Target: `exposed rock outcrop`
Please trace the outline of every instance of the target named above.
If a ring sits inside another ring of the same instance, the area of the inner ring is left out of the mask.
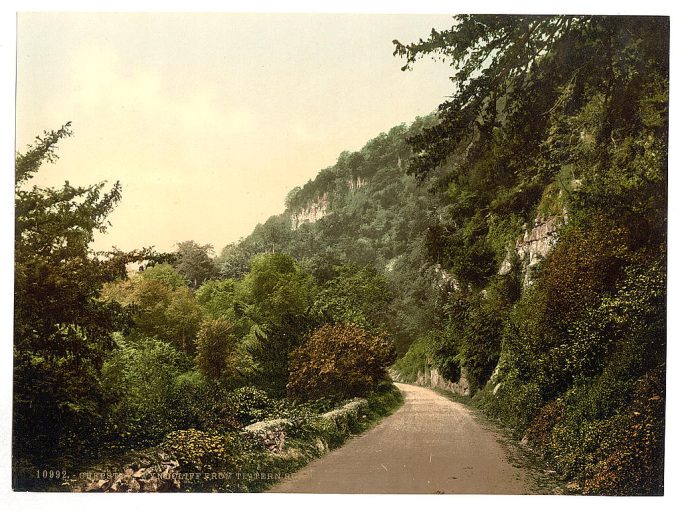
[[[328,193],[326,192],[316,200],[306,206],[306,207],[292,213],[291,217],[292,225],[292,229],[295,230],[303,223],[314,223],[328,214],[329,202]]]
[[[536,218],[531,229],[527,225],[523,236],[516,241],[515,250],[517,255],[524,268],[524,282],[525,286],[531,284],[530,271],[533,267],[546,257],[557,241],[557,234],[559,229],[566,221],[566,211],[563,216],[551,216],[546,218],[540,217]],[[508,273],[511,269],[512,265],[512,254],[509,253],[501,265],[499,270],[499,274],[503,275]]]
[[[346,182],[348,187],[350,191],[355,191],[360,189],[364,187],[368,182],[367,180],[360,177],[355,178],[357,179],[348,179]]]

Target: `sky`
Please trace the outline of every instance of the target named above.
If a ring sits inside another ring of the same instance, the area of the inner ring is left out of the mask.
[[[214,246],[217,254],[227,244],[249,234],[257,224],[282,211],[286,193],[334,163],[342,150],[358,150],[370,139],[400,123],[407,123],[436,109],[452,91],[449,65],[429,59],[418,62],[412,71],[401,72],[402,60],[393,55],[393,39],[408,43],[427,36],[432,28],[450,28],[451,15],[378,14],[60,13],[19,13],[17,28],[16,142],[19,153],[39,134],[71,121],[74,136],[59,143],[57,164],[43,166],[33,182],[42,186],[58,186],[66,180],[76,185],[121,181],[124,197],[109,218],[112,228],[96,238],[93,248],[103,250],[116,246],[124,251],[153,245],[160,251],[172,251],[177,242],[191,239]]]

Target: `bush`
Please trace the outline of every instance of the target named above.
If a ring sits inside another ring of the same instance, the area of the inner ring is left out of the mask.
[[[182,411],[171,407],[175,379],[190,368],[190,359],[169,344],[152,339],[144,339],[136,342],[121,340],[118,348],[105,362],[102,369],[102,387],[106,398],[109,403],[106,420],[106,433],[114,447],[138,447],[151,445],[162,438],[167,432],[177,429],[178,421],[182,416]]]
[[[215,473],[254,472],[260,463],[266,459],[267,454],[261,444],[256,440],[237,433],[216,434],[191,428],[186,430],[179,430],[168,434],[160,446],[160,450],[167,451],[180,463],[180,472],[197,472],[205,474]],[[200,477],[200,478],[181,480],[182,486],[193,491],[249,491],[245,481],[241,481],[235,477],[223,480]]]
[[[393,367],[399,375],[400,379],[406,382],[414,382],[419,374],[428,370],[430,361],[432,357],[431,352],[431,345],[432,341],[430,336],[425,336],[417,339],[409,348],[405,355],[398,360]]]
[[[276,418],[282,407],[281,403],[272,399],[262,390],[252,387],[242,387],[230,392],[227,399],[231,403],[233,416],[242,424],[246,425],[265,420],[271,417]]]
[[[228,437],[204,432],[194,429],[173,431],[167,435],[162,446],[170,450],[177,458],[183,471],[199,471],[210,472],[219,469],[228,462],[229,446]]]
[[[664,449],[665,365],[660,365],[636,381],[632,403],[609,423],[607,434],[596,452],[595,463],[587,467],[584,487],[585,493],[596,494],[625,495],[662,495],[664,486]]]
[[[212,430],[222,432],[231,432],[241,428],[242,424],[236,416],[236,408],[230,399],[228,389],[217,382],[208,381],[197,369],[182,374],[175,378],[172,390],[170,406],[174,413],[178,429],[184,429],[197,428],[205,430]]]
[[[394,359],[394,347],[383,335],[370,334],[360,327],[351,324],[347,325],[325,325],[314,331],[304,344],[292,352],[290,359],[290,374],[287,389],[290,396],[296,399],[311,399],[328,396],[344,398],[364,395],[376,388],[378,384],[386,375],[386,369]]]
[[[519,438],[527,428],[532,419],[542,407],[541,388],[535,383],[525,383],[513,376],[508,376],[503,381],[496,395],[484,394],[481,399],[481,405],[489,415],[499,420],[505,425],[513,429]]]

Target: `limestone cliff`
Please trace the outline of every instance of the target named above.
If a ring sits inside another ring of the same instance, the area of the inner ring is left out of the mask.
[[[558,230],[567,221],[566,210],[562,216],[537,217],[534,221],[532,227],[525,226],[525,231],[521,238],[518,239],[515,245],[515,251],[522,265],[524,277],[524,285],[527,286],[531,284],[531,269],[547,256],[550,251],[557,241]],[[498,273],[502,275],[506,274],[510,271],[512,264],[512,254],[509,253],[501,265]]]
[[[313,223],[326,216],[329,210],[329,203],[328,192],[326,192],[302,209],[292,212],[291,215],[292,229],[295,230],[303,223]]]

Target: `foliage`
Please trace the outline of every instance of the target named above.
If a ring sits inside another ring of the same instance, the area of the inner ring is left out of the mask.
[[[251,270],[238,287],[236,308],[239,315],[250,323],[250,331],[244,342],[246,350],[253,359],[255,366],[254,383],[274,394],[283,395],[288,377],[288,354],[299,345],[304,337],[317,322],[308,314],[316,293],[316,286],[312,277],[304,272],[298,263],[290,256],[283,254],[263,254],[253,258],[251,262]]]
[[[235,336],[233,327],[230,322],[222,318],[215,319],[205,319],[202,323],[196,338],[196,353],[195,362],[200,371],[208,378],[225,382],[234,382],[239,375],[238,368],[241,357],[239,351],[238,340]]]
[[[259,255],[252,259],[250,264],[251,270],[244,279],[242,293],[239,297],[246,306],[246,314],[259,325],[280,325],[285,315],[301,315],[307,312],[312,303],[316,291],[314,281],[310,276],[303,272],[299,265],[291,256],[277,253]]]
[[[223,280],[211,280],[207,281],[197,290],[195,294],[197,302],[204,312],[211,317],[216,319],[220,317],[230,317],[234,315],[234,310],[236,287],[236,281],[232,279],[227,279]]]
[[[360,321],[363,315],[365,326],[379,325],[388,330],[400,352],[405,352],[409,345],[422,331],[430,329],[436,317],[434,310],[438,292],[436,287],[437,277],[423,247],[424,232],[437,207],[437,199],[424,187],[418,187],[412,177],[403,174],[403,169],[412,155],[405,138],[434,123],[434,116],[416,119],[411,126],[399,125],[371,140],[358,152],[342,152],[334,166],[322,170],[316,178],[290,192],[286,200],[286,211],[257,226],[251,234],[237,243],[226,246],[216,261],[223,277],[242,278],[250,269],[248,262],[253,255],[275,252],[289,254],[296,260],[305,273],[313,277],[322,288],[318,307],[338,316],[335,321]],[[304,223],[292,229],[292,219],[296,215],[323,199],[329,214],[315,222]],[[369,310],[368,296],[379,289],[389,291],[378,301],[386,306],[380,311],[376,305]],[[333,287],[344,294],[358,292],[357,298],[334,298],[332,291],[322,289],[331,280]],[[338,267],[345,267],[341,278]],[[360,281],[364,276],[367,280],[365,285]]]
[[[483,387],[491,375],[498,362],[501,351],[501,342],[504,326],[512,306],[519,296],[520,287],[516,274],[512,272],[495,276],[483,293],[452,292],[444,308],[447,315],[447,323],[434,352],[434,361],[444,375],[451,371],[446,369],[451,363],[464,368],[466,377],[473,390]],[[450,378],[454,381],[458,378]]]
[[[151,339],[143,339],[133,342],[120,340],[118,347],[105,362],[102,369],[102,388],[108,402],[106,422],[111,441],[114,446],[119,443],[120,447],[135,447],[151,445],[178,426],[177,420],[181,415],[180,411],[172,407],[173,391],[176,379],[191,368],[190,359],[168,343]]]
[[[192,369],[175,377],[170,398],[169,408],[173,410],[174,417],[177,429],[197,428],[203,430],[222,432],[228,432],[235,431],[241,428],[242,424],[236,416],[236,406],[229,396],[230,390],[219,382],[209,380],[198,370]]]
[[[243,448],[241,444],[244,443],[237,434],[214,434],[190,428],[192,429],[174,431],[168,434],[161,447],[170,450],[177,458],[183,471],[207,473],[228,470],[234,467],[234,453]]]
[[[263,391],[254,387],[240,387],[229,394],[229,398],[236,406],[234,413],[235,417],[243,424],[245,425],[264,420],[272,416],[277,416],[279,409],[276,401],[272,399]]]
[[[394,350],[392,344],[382,335],[369,333],[360,327],[352,324],[325,325],[315,330],[303,344],[291,353],[289,382],[287,387],[289,395],[299,399],[307,399],[325,396],[334,396],[340,398],[364,395],[375,387],[385,376],[387,367],[394,359]]]
[[[192,240],[177,243],[174,266],[192,290],[196,290],[205,281],[216,276],[217,270],[211,256],[213,249],[212,245],[200,245]]]
[[[396,42],[395,53],[405,57],[408,68],[421,56],[437,53],[452,64],[457,89],[452,98],[440,106],[438,123],[409,138],[416,156],[410,160],[409,171],[422,180],[439,169],[447,170],[446,184],[451,200],[447,212],[429,231],[430,252],[453,273],[462,285],[483,286],[496,269],[491,261],[505,258],[505,246],[494,244],[491,222],[510,213],[530,222],[538,205],[542,213],[553,208],[540,199],[548,187],[557,185],[577,217],[577,210],[603,210],[628,222],[644,223],[640,236],[659,236],[659,227],[663,225],[664,183],[666,138],[665,131],[668,54],[667,19],[588,16],[518,16],[470,15],[455,17],[456,24],[449,30],[432,32],[430,39],[407,45]]]
[[[220,277],[228,279],[241,279],[250,271],[249,262],[254,254],[254,252],[244,247],[242,242],[240,243],[232,243],[225,246],[218,257],[216,257],[214,262]]]
[[[665,379],[663,374],[665,367],[661,366],[636,381],[632,403],[625,411],[611,420],[595,456],[596,462],[593,466],[587,468],[584,489],[586,493],[595,494],[634,495],[644,494],[651,495],[663,495],[664,481],[664,427]]]
[[[298,347],[314,328],[319,327],[317,319],[309,315],[284,315],[277,324],[270,324],[261,329],[254,330],[254,339],[246,339],[245,348],[255,364],[253,377],[251,381],[257,386],[278,397],[283,397],[289,377],[289,361],[290,353]]]
[[[406,353],[394,363],[393,369],[399,374],[399,381],[414,382],[420,373],[423,373],[429,369],[432,358],[431,348],[434,343],[430,336],[424,336],[419,338],[411,345]]]
[[[185,284],[179,284],[179,275],[166,265],[158,265],[149,268],[129,279],[105,285],[102,292],[102,297],[107,300],[114,301],[129,308],[133,321],[132,330],[137,335],[156,338],[170,343],[192,356],[195,349],[194,343],[202,318],[202,312],[193,294]]]
[[[29,187],[29,183],[44,163],[55,161],[58,142],[71,135],[70,123],[58,130],[47,132],[23,153],[15,156],[15,222],[14,383],[13,448],[15,463],[45,463],[67,453],[76,458],[89,455],[93,448],[93,432],[101,422],[103,400],[99,380],[103,360],[113,347],[111,333],[125,326],[126,318],[119,306],[97,300],[98,293],[104,284],[126,276],[126,264],[146,259],[152,255],[150,251],[124,253],[116,251],[94,253],[88,248],[95,232],[104,232],[108,225],[106,218],[121,199],[121,187],[118,182],[106,193],[105,182],[85,187],[74,187],[67,182],[60,188]]]
[[[286,196],[285,211],[257,226],[251,235],[227,247],[213,260],[212,247],[187,240],[172,256],[138,252],[92,253],[87,247],[120,197],[120,186],[49,189],[27,186],[42,163],[54,161],[56,143],[70,134],[69,126],[47,134],[16,159],[14,467],[60,458],[95,455],[98,440],[107,451],[152,445],[162,440],[191,470],[258,470],[274,466],[291,470],[323,450],[316,441],[334,446],[398,404],[397,392],[382,381],[397,352],[405,355],[393,367],[408,380],[433,366],[452,381],[466,375],[479,405],[532,444],[561,475],[574,480],[586,494],[657,494],[662,492],[665,387],[668,100],[668,19],[649,17],[467,15],[456,17],[451,30],[433,31],[429,39],[406,45],[395,41],[395,53],[406,58],[405,68],[427,54],[451,62],[455,91],[435,114],[377,136],[359,151],[342,153],[335,164]],[[235,433],[245,425],[273,418],[286,418],[297,459],[270,456]],[[369,410],[352,409],[339,425],[318,415],[356,395],[367,395]],[[535,241],[549,243],[551,252],[538,263],[521,259],[522,250]],[[547,219],[560,226],[551,239],[527,240],[532,227]],[[325,217],[298,225],[300,214],[322,205]],[[224,483],[222,489],[262,488],[263,482]],[[126,279],[126,263],[145,262],[139,273]]]
[[[150,280],[159,282],[172,290],[187,286],[184,279],[172,265],[168,263],[161,263],[148,267],[140,273],[141,280]]]
[[[443,309],[447,318],[428,342],[433,362],[452,376],[459,365],[477,386],[483,386],[497,360],[499,375],[478,396],[485,409],[541,449],[561,475],[575,479],[587,493],[642,494],[659,493],[663,413],[656,406],[664,399],[661,391],[665,359],[665,262],[667,201],[668,91],[668,19],[659,17],[457,15],[451,30],[433,31],[428,39],[405,45],[395,40],[395,53],[406,58],[405,69],[419,58],[431,54],[451,63],[456,91],[440,108],[437,123],[408,138],[413,152],[407,172],[445,192],[439,195],[446,207],[429,227],[425,241],[431,258],[452,275],[458,285],[448,293]],[[554,246],[546,259],[530,268],[510,256],[533,221],[547,217],[567,222],[552,241]],[[506,271],[510,261],[510,286],[499,294],[499,265]],[[654,381],[645,401],[636,389],[644,382]]]
[[[317,295],[312,310],[323,318],[338,323],[353,323],[369,329],[379,327],[384,327],[387,322],[388,306],[391,300],[391,293],[386,279],[370,267],[361,268],[354,265],[344,265],[336,268],[337,276],[325,283]]]

